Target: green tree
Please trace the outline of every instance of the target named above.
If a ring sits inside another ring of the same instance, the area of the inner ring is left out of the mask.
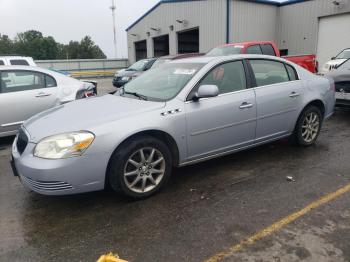
[[[8,54],[13,54],[15,50],[14,49],[14,44],[12,40],[6,35],[1,35],[0,33],[0,55],[3,54],[3,55]]]
[[[37,60],[41,60],[56,59],[58,54],[58,44],[52,36],[44,37],[40,31],[31,30],[23,33],[19,33],[15,42],[15,47],[16,53],[23,55],[32,57]]]
[[[45,37],[41,32],[35,30],[31,30],[17,34],[17,37],[12,41],[8,36],[0,34],[0,54],[16,54],[33,57],[36,60],[63,59],[83,59],[106,58],[105,54],[103,52],[92,40],[90,36],[85,36],[80,42],[76,41],[70,41],[68,45],[61,44],[55,41],[53,37],[49,36]]]

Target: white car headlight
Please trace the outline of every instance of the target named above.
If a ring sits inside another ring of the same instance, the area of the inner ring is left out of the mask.
[[[56,135],[45,138],[40,141],[36,146],[34,150],[34,156],[41,158],[50,159],[58,159],[69,158],[78,156],[82,155],[85,151],[92,143],[95,137],[92,133],[85,131],[81,131],[79,132],[75,132]]]

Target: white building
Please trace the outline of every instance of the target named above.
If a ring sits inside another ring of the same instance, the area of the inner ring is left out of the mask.
[[[126,29],[128,37],[128,51],[130,63],[145,57],[156,57],[164,55],[191,52],[206,52],[217,45],[232,42],[256,41],[260,40],[275,41],[283,54],[293,55],[304,54],[317,54],[318,61],[323,64],[342,50],[350,47],[350,0],[291,0],[281,3],[263,0],[162,0]]]

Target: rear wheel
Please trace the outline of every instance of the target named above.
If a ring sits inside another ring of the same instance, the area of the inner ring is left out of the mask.
[[[172,161],[171,154],[167,146],[161,141],[152,137],[146,136],[142,136],[123,144],[120,149],[111,158],[109,174],[108,174],[110,186],[116,191],[135,198],[142,198],[150,196],[159,190],[164,184],[170,176],[172,167]]]
[[[303,111],[298,120],[294,133],[291,138],[292,142],[300,146],[309,146],[313,145],[316,141],[318,137],[321,130],[322,122],[322,114],[319,108],[315,106],[309,106]]]

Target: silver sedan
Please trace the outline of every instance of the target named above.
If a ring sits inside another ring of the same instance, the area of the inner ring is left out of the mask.
[[[104,189],[108,185],[116,191],[135,198],[147,197],[158,191],[166,182],[171,174],[173,167],[184,166],[235,152],[287,137],[295,144],[302,146],[309,146],[315,143],[320,132],[323,120],[332,115],[335,102],[334,84],[327,79],[312,74],[300,67],[280,58],[266,56],[244,55],[237,55],[226,57],[203,57],[172,61],[147,72],[129,83],[116,94],[82,100],[60,106],[37,115],[24,123],[13,145],[12,162],[14,173],[20,177],[23,184],[32,190],[42,194],[55,195],[79,193]]]
[[[0,137],[14,135],[25,120],[38,113],[45,110],[56,106],[94,93],[94,85],[90,83],[85,83],[80,81],[56,72],[37,67],[21,66],[0,66]]]

